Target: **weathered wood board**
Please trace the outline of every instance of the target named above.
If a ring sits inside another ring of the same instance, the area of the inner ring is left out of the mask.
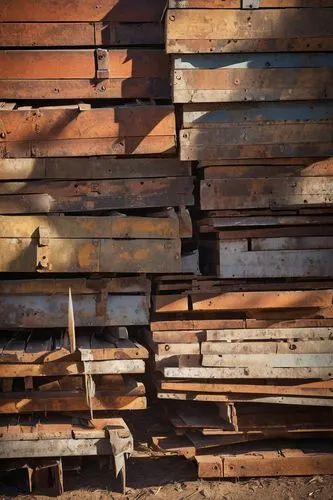
[[[200,186],[200,205],[202,210],[239,210],[267,208],[268,209],[279,209],[307,207],[320,207],[329,205],[333,205],[333,198],[332,194],[333,184],[333,177],[329,176],[324,176],[294,177],[290,176],[283,178],[269,177],[269,168],[266,172],[267,177],[255,178],[232,178],[212,179],[202,180]]]
[[[308,8],[329,7],[333,6],[332,0],[259,0],[258,2],[254,2],[251,6],[247,7],[239,0],[223,0],[223,3],[219,0],[169,0],[169,9],[224,9],[241,8],[245,9],[272,8],[288,8],[297,7]]]
[[[86,0],[83,2],[80,0],[53,0],[51,4],[48,0],[2,0],[0,16],[0,22],[93,22],[100,21],[125,22],[158,22],[161,20],[165,6],[165,0],[155,0],[153,3],[149,0],[138,0],[135,4],[130,0],[106,0],[102,3],[96,6],[96,1],[92,0]]]
[[[191,9],[191,8],[168,10],[166,18],[166,48],[168,53],[256,52],[295,51],[332,51],[333,41],[332,32],[330,28],[333,22],[333,9],[324,7],[333,7],[332,2],[323,5],[318,2],[312,2],[316,9],[293,8],[284,9],[256,10],[234,10],[232,5],[227,2],[227,9],[209,9],[206,2],[200,6],[205,8]],[[303,7],[297,2],[293,1],[288,7]]]
[[[169,367],[164,368],[163,372],[165,377],[170,378],[178,378],[218,379],[253,379],[257,378],[262,379],[314,379],[318,378],[327,379],[332,378],[333,370],[332,366],[328,367],[307,367],[279,368],[264,366],[251,366],[235,368],[233,367],[183,367],[179,368]]]
[[[170,158],[123,158],[103,157],[77,158],[34,158],[12,159],[0,159],[0,178],[2,181],[7,180],[72,180],[85,179],[89,180],[96,179],[127,179],[150,178],[173,177],[191,177],[191,164],[188,162],[181,162],[176,159]]]
[[[267,158],[275,158],[299,156],[310,156],[319,157],[323,155],[333,155],[333,107],[327,102],[281,102],[275,103],[241,103],[209,104],[187,104],[183,106],[183,127],[180,133],[180,156],[182,160],[211,160],[245,158],[257,158],[263,156]]]
[[[170,154],[175,152],[175,118],[173,106],[161,105],[138,105],[132,105],[104,108],[88,108],[80,106],[54,107],[49,108],[4,110],[0,110],[0,157],[6,158],[86,156],[115,155]]]
[[[82,46],[89,47],[145,45],[164,45],[163,27],[162,23],[156,20],[155,22],[60,22],[0,22],[0,47],[4,47],[8,48],[15,47],[65,47]]]
[[[148,280],[137,278],[116,278],[106,280],[64,279],[51,280],[45,279],[0,281],[0,329],[13,328],[66,328],[68,324],[68,291],[71,287],[75,322],[76,327],[145,325],[149,323],[149,284]]]
[[[23,99],[58,99],[135,98],[168,99],[170,95],[169,75],[170,71],[169,59],[162,50],[150,49],[135,49],[100,50],[81,49],[53,50],[0,50],[0,92],[1,98],[14,100]]]
[[[15,216],[0,218],[0,272],[119,272],[135,273],[142,272],[180,272],[181,266],[179,224],[178,219],[170,218],[103,217],[52,217]]]
[[[186,206],[193,205],[194,201],[193,195],[194,183],[192,177],[170,177],[166,178],[145,178],[125,180],[121,179],[85,181],[77,180],[71,182],[67,181],[40,181],[6,182],[0,183],[0,214],[50,213],[69,212],[83,212],[97,210],[103,210],[179,206]]]
[[[215,54],[174,56],[172,72],[173,94],[173,103],[261,101],[328,99],[333,97],[329,83],[333,77],[333,58],[329,55],[321,53],[304,54],[266,54],[260,53],[252,54],[251,53],[226,55]]]
[[[333,277],[333,237],[322,238],[318,237],[284,237],[279,238],[261,238],[250,240],[252,245],[249,251],[248,239],[224,241],[218,242],[219,250],[218,272],[220,277],[227,278],[301,278],[326,278]]]

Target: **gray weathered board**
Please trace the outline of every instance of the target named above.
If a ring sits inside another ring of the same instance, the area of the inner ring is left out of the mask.
[[[305,53],[301,54],[292,53],[268,54],[260,53],[252,54],[247,53],[243,54],[223,54],[187,55],[175,56],[173,60],[172,80],[173,86],[173,103],[193,103],[216,102],[300,100],[323,99],[333,98],[333,91],[329,82],[333,79],[333,58],[332,54],[315,53],[309,54]]]
[[[219,276],[225,278],[310,278],[318,277],[323,278],[333,277],[333,237],[282,237],[280,238],[259,238],[251,239],[251,246],[249,251],[248,239],[224,241],[219,241]]]
[[[75,324],[79,327],[94,326],[112,326],[143,325],[149,322],[149,281],[144,279],[127,277],[129,278],[97,279],[88,280],[82,279],[61,279],[53,280],[45,279],[0,281],[0,328],[66,328],[68,324],[68,291],[70,287],[72,294]]]
[[[257,158],[262,156],[267,158],[298,157],[319,157],[333,155],[333,106],[330,101],[286,102],[282,101],[275,103],[268,102],[261,103],[186,104],[183,107],[183,127],[180,133],[180,155],[182,160],[212,160],[242,158]]]

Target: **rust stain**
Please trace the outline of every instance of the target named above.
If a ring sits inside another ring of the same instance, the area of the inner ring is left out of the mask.
[[[85,244],[80,248],[78,255],[78,258],[79,266],[83,268],[87,268],[93,266],[96,259],[96,244],[92,242],[93,243],[90,242]]]

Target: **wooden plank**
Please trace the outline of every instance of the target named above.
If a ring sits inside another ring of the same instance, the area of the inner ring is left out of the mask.
[[[101,22],[95,23],[89,22],[52,22],[45,23],[39,22],[30,23],[26,22],[0,22],[0,46],[5,47],[44,47],[95,46],[162,45],[163,43],[163,27],[160,22],[140,23],[113,23]]]
[[[91,294],[96,295],[102,291],[113,294],[140,294],[144,293],[149,294],[151,286],[149,280],[143,276],[132,277],[128,276],[126,277],[114,277],[110,279],[105,278],[103,279],[94,278],[90,279],[81,278],[63,279],[39,279],[17,280],[13,279],[8,281],[4,280],[0,281],[0,295],[55,295],[60,294],[65,296],[68,292],[69,286],[72,291],[72,295],[82,295]]]
[[[237,101],[270,101],[287,100],[328,99],[327,85],[333,74],[333,68],[330,58],[322,54],[265,54],[261,53],[253,54],[246,54],[224,55],[214,54],[173,57],[173,103]]]
[[[207,330],[205,334],[207,342],[214,342],[209,348],[207,344],[202,343],[202,353],[206,349],[210,350],[212,348],[223,349],[224,344],[227,349],[229,345],[231,346],[234,344],[226,344],[226,342],[235,341],[256,340],[255,341],[272,339],[289,341],[294,345],[293,340],[296,339],[302,341],[295,344],[296,348],[297,349],[301,343],[308,344],[313,338],[313,342],[320,345],[321,339],[328,339],[323,342],[330,341],[333,335],[333,327],[301,327],[279,328],[256,328],[254,324],[252,328],[240,329],[225,329]]]
[[[292,278],[318,277],[327,278],[333,276],[332,250],[291,250],[257,251],[239,251],[235,250],[224,241],[220,247],[220,254],[219,275],[224,278],[264,278],[268,277],[273,278],[288,277]]]
[[[180,336],[182,330],[198,330],[226,328],[244,328],[245,324],[244,320],[240,319],[206,319],[202,320],[198,319],[182,319],[182,320],[154,321],[150,323],[151,330],[155,333],[162,331],[169,331],[174,332],[178,331]],[[1,281],[0,283],[0,294],[1,292]]]
[[[191,164],[188,162],[180,162],[179,160],[171,158],[131,158],[94,157],[90,158],[60,158],[6,159],[0,159],[0,180],[48,179],[63,180],[72,179],[76,180],[81,179],[126,179],[172,177],[187,177],[191,176]]]
[[[159,385],[160,389],[166,391],[200,392],[203,393],[237,394],[238,393],[243,394],[263,395],[272,394],[284,396],[301,396],[324,397],[328,398],[332,397],[332,380],[312,383],[308,383],[291,386],[289,385],[241,384],[237,384],[190,382],[185,382],[162,380]]]
[[[239,179],[212,179],[200,181],[200,201],[202,210],[229,210],[269,208],[301,207],[305,205],[308,207],[332,203],[333,201],[331,194],[333,182],[330,177],[324,176],[320,177],[304,177],[306,178],[293,177],[281,178],[278,182],[273,178]]]
[[[0,299],[0,322],[1,328],[62,328],[67,327],[68,292],[63,294],[51,295],[3,295]],[[73,296],[75,323],[77,327],[87,326],[140,325],[146,325],[149,321],[149,306],[147,297],[143,295],[109,295],[106,300],[105,313],[99,315],[96,309],[96,300],[98,303],[98,296],[88,294],[80,296]]]
[[[201,367],[183,367],[179,368],[169,367],[164,368],[164,376],[170,378],[190,378],[213,379],[242,379],[257,378],[298,379],[331,378],[333,372],[332,367],[326,368],[318,367],[310,368],[273,368],[265,366],[261,367],[257,366],[244,368],[239,368]]]
[[[107,51],[106,64],[110,75],[102,80],[97,78],[96,51],[87,49],[71,50],[8,50],[0,52],[0,87],[1,95],[6,99],[75,99],[108,98],[169,98],[170,94],[169,81],[169,60],[162,50],[134,49],[129,50],[121,49]]]
[[[144,373],[145,369],[145,364],[143,360],[110,360],[106,361],[96,361],[92,362],[88,361],[83,362],[71,362],[59,361],[51,363],[41,364],[16,364],[0,365],[0,378],[35,376],[56,376],[60,375],[97,374],[110,374],[133,373]]]
[[[293,291],[282,291],[276,292],[272,291],[256,292],[248,292],[244,293],[238,292],[222,293],[218,295],[191,294],[192,300],[193,310],[199,311],[204,310],[212,311],[221,310],[240,310],[263,309],[272,309],[317,308],[330,307],[332,300],[332,291],[326,290],[308,291],[297,290]]]
[[[332,367],[333,363],[333,356],[330,354],[281,354],[277,353],[273,354],[241,354],[236,353],[232,354],[208,355],[202,355],[202,366],[233,367],[255,367],[259,369],[259,367],[286,368],[294,368],[299,367],[310,368],[314,367],[327,368]]]
[[[158,356],[169,355],[167,356],[178,355],[176,356],[183,355],[200,355],[200,343],[190,343],[160,344],[162,343],[155,345],[155,352]]]
[[[5,135],[0,140],[0,156],[8,158],[15,157],[86,156],[118,154],[146,154],[173,153],[175,149],[175,119],[173,106],[135,105],[121,107],[88,109],[81,111],[75,106],[63,109],[59,108],[41,108],[33,110],[23,110],[1,111],[1,133]]]
[[[241,8],[242,6],[240,0],[229,0],[221,2],[220,0],[169,0],[169,9],[222,9]],[[331,0],[260,0],[258,8],[284,8],[299,7],[308,8],[329,7],[333,5]]]
[[[158,392],[157,395],[158,399],[170,400],[186,401],[207,402],[220,404],[233,403],[249,403],[275,405],[290,405],[304,407],[303,406],[333,408],[333,402],[332,398],[299,397],[281,396],[265,396],[261,397],[238,394],[209,394],[174,392],[173,393],[167,392]]]
[[[203,342],[201,345],[201,354],[205,355],[244,354],[257,354],[261,353],[265,354],[284,353],[290,353],[291,351],[296,354],[297,353],[333,353],[333,341],[323,341],[319,340],[313,341],[307,339],[303,341],[271,342],[246,342]]]
[[[87,404],[84,393],[80,393],[69,396],[64,395],[64,393],[43,393],[38,397],[27,395],[21,398],[17,397],[9,397],[4,400],[0,398],[0,414],[20,414],[36,412],[52,411],[59,412],[82,411],[88,411],[90,408]],[[95,397],[91,398],[91,408],[97,411],[110,410],[143,410],[147,408],[147,402],[146,397],[133,395],[127,396],[116,396],[111,393],[110,395],[103,393],[97,393]],[[86,441],[91,441],[91,439],[86,439]]]
[[[50,241],[62,238],[89,239],[111,238],[120,239],[138,239],[142,238],[147,239],[177,239],[179,236],[179,225],[178,220],[170,217],[130,217],[116,216],[94,217],[84,216],[80,217],[70,216],[66,217],[50,216],[2,216],[0,219],[0,238],[28,238],[39,239],[38,228],[43,227],[47,233]]]
[[[333,10],[325,8],[309,9],[289,9],[255,10],[209,9],[201,9],[169,10],[166,18],[167,40],[166,48],[168,53],[186,53],[241,52],[252,51],[257,52],[294,51],[310,51],[331,50],[333,42],[330,29],[332,22]],[[300,7],[294,0],[292,7]]]
[[[168,206],[188,206],[194,203],[193,193],[194,185],[191,177],[171,177],[163,179],[156,179],[142,178],[138,180],[129,180],[95,181],[36,181],[11,183],[7,182],[0,184],[0,213],[4,214],[68,212],[73,212],[130,208],[142,208]]]
[[[165,0],[156,0],[153,4],[148,0],[140,0],[133,6],[132,0],[107,0],[96,8],[96,2],[92,0],[85,0],[84,4],[79,0],[57,0],[53,1],[51,6],[48,0],[24,0],[3,0],[0,16],[0,21],[5,22],[56,22],[60,21],[67,22],[109,21],[116,22],[141,22],[160,21],[165,7]]]

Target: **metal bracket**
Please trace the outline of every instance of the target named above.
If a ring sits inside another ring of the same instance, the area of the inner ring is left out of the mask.
[[[97,69],[97,79],[108,79],[109,77],[109,66],[108,51],[105,49],[98,48],[97,50],[96,48]]]
[[[38,236],[37,257],[36,268],[38,272],[48,271],[52,271],[52,264],[50,263],[49,232],[49,227],[38,226]]]
[[[242,9],[256,9],[260,8],[260,0],[242,0]]]

